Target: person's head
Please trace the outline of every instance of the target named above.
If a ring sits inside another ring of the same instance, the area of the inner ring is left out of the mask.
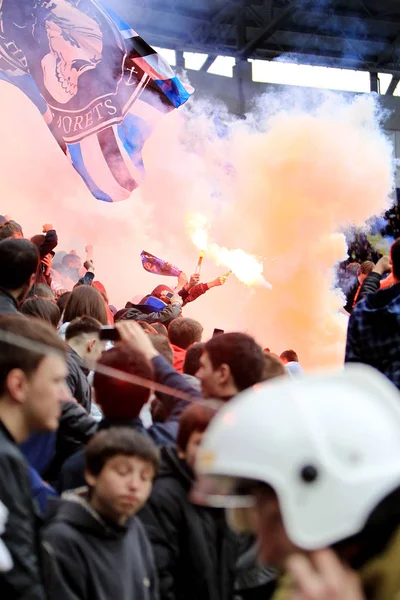
[[[150,339],[154,347],[159,353],[161,355],[172,365],[173,363],[174,355],[173,350],[168,340],[164,335],[160,334],[150,335]]]
[[[358,277],[360,272],[360,264],[355,262],[351,262],[346,268],[346,277],[350,278],[351,277]]]
[[[198,371],[200,367],[200,359],[204,351],[205,343],[202,342],[191,345],[188,349],[186,353],[183,368],[183,373],[188,375],[195,376]]]
[[[100,339],[99,335],[102,327],[101,323],[91,317],[81,317],[72,321],[68,326],[65,333],[65,338],[68,344],[84,361],[88,368],[93,369],[106,348],[107,342]]]
[[[166,337],[168,337],[168,331],[166,327],[161,323],[153,323],[152,326],[157,332],[158,334],[163,335]]]
[[[138,417],[143,406],[149,400],[150,392],[148,388],[104,374],[96,370],[94,377],[94,386],[96,401],[102,409],[104,417],[112,421],[129,421]],[[117,346],[103,353],[97,364],[122,371],[124,374],[133,375],[149,380],[154,380],[154,371],[151,361],[145,357],[143,353],[128,346],[121,341]]]
[[[234,506],[241,510],[230,514],[231,521],[242,528],[248,527],[258,535],[262,562],[279,566],[294,552],[306,552],[332,547],[343,557],[347,557],[350,549],[356,549],[357,537],[364,536],[358,549],[380,538],[383,532],[389,536],[398,525],[400,513],[398,493],[395,513],[382,514],[377,520],[375,512],[400,487],[400,407],[398,390],[380,373],[364,365],[349,365],[342,372],[311,375],[295,382],[283,379],[256,386],[222,407],[205,433],[196,463],[199,478],[196,499],[212,506],[213,498],[219,498],[219,506]],[[367,541],[367,530],[374,533]]]
[[[82,266],[82,261],[80,257],[75,254],[71,253],[66,255],[62,258],[61,263],[63,266],[69,269],[75,269],[73,270],[80,269]]]
[[[85,454],[85,476],[90,492],[90,503],[100,514],[120,524],[140,510],[146,502],[151,492],[153,481],[158,471],[159,463],[159,451],[152,440],[131,428],[119,427],[113,427],[99,432],[88,443]]]
[[[72,292],[68,291],[64,292],[58,296],[57,301],[57,306],[59,307],[61,315],[63,315],[63,313],[70,297]]]
[[[168,335],[170,343],[185,350],[193,344],[201,341],[203,330],[203,326],[196,320],[188,318],[176,318],[170,324],[168,330]]]
[[[55,301],[55,296],[53,291],[50,286],[47,285],[43,283],[38,283],[33,286],[33,293],[38,297],[53,301]]]
[[[203,435],[216,413],[216,409],[201,403],[194,402],[184,410],[179,419],[179,427],[177,439],[177,444],[178,454],[193,470],[195,463],[198,449],[203,438]]]
[[[21,227],[15,221],[9,220],[11,221],[7,221],[0,225],[0,241],[11,238],[18,239],[23,238],[23,233]]]
[[[392,245],[390,254],[392,266],[392,270],[394,278],[397,282],[400,282],[400,238],[398,238]]]
[[[38,235],[34,235],[30,240],[33,244],[39,248],[44,242],[45,240],[45,235],[43,234],[36,234]]]
[[[360,272],[358,276],[358,280],[360,284],[362,284],[366,278],[373,270],[375,266],[375,264],[371,261],[364,261],[360,266]]]
[[[170,302],[166,295],[169,293],[174,293],[172,289],[169,287],[165,285],[162,284],[158,286],[151,292],[151,296],[153,296],[167,303],[171,303]]]
[[[30,241],[23,239],[6,239],[0,242],[0,287],[10,292],[14,296],[17,301],[22,302],[30,290],[34,282],[39,263],[39,254],[37,249]]]
[[[283,352],[282,352],[280,356],[280,360],[281,360],[283,364],[287,364],[291,362],[299,362],[299,359],[297,353],[293,350],[287,350]]]
[[[228,399],[249,387],[261,381],[265,366],[263,351],[253,338],[244,333],[228,333],[214,337],[207,342],[200,360],[200,367],[195,376],[200,380],[203,396],[207,398],[213,398]]]
[[[144,321],[137,321],[137,322],[146,333],[150,335],[156,335],[157,333],[153,326],[148,323]]]
[[[29,319],[20,315],[8,315],[0,318],[0,418],[10,430],[19,443],[33,432],[44,430],[52,431],[58,428],[61,409],[61,401],[70,397],[65,382],[67,371],[65,357],[65,346],[53,328],[48,324],[35,319]],[[10,338],[5,342],[4,336]]]
[[[64,323],[70,322],[79,317],[86,316],[91,317],[97,320],[103,325],[107,325],[108,321],[106,307],[104,300],[100,293],[93,287],[85,285],[81,285],[73,290],[69,298],[64,311],[63,319]]]
[[[286,376],[287,374],[285,367],[281,360],[277,357],[270,353],[264,351],[264,369],[262,377],[262,381],[267,381],[273,379],[277,377]]]
[[[20,312],[26,316],[35,317],[50,324],[55,328],[58,327],[60,319],[60,311],[57,305],[53,302],[40,297],[29,297],[23,302]]]

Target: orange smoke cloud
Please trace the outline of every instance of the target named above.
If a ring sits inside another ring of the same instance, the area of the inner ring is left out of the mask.
[[[23,225],[26,236],[38,233],[43,222],[53,222],[60,235],[60,248],[68,251],[74,247],[82,254],[85,243],[94,245],[97,276],[105,285],[111,300],[119,308],[135,295],[144,294],[163,281],[142,270],[139,255],[143,248],[192,273],[195,269],[199,255],[186,228],[187,219],[195,213],[203,214],[210,225],[213,239],[225,248],[238,249],[263,260],[264,272],[273,289],[249,288],[231,276],[223,288],[214,289],[184,310],[185,314],[201,320],[209,334],[213,328],[248,331],[263,345],[278,353],[290,347],[296,349],[305,367],[336,366],[343,360],[346,318],[337,312],[343,302],[333,288],[333,265],[345,257],[346,249],[341,229],[349,224],[362,225],[369,216],[382,213],[387,206],[393,180],[392,149],[379,128],[374,98],[362,97],[347,102],[338,95],[319,97],[318,92],[287,104],[285,97],[266,97],[260,101],[254,114],[246,122],[232,123],[226,137],[220,140],[216,135],[210,107],[195,103],[189,109],[172,113],[161,121],[145,148],[146,181],[129,201],[113,205],[104,204],[93,198],[60,151],[36,109],[20,91],[0,82],[0,111],[6,118],[1,119],[0,170],[2,184],[1,213],[9,214]],[[201,280],[210,281],[227,270],[204,257]]]

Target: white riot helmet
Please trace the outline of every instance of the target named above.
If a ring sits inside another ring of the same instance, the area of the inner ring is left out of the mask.
[[[328,546],[359,533],[373,510],[386,496],[400,486],[400,393],[381,373],[363,365],[348,365],[343,372],[309,376],[297,381],[278,380],[258,385],[244,392],[223,406],[211,423],[205,434],[198,455],[196,467],[199,477],[193,498],[215,506],[238,507],[250,505],[251,495],[239,495],[249,481],[263,482],[272,487],[277,495],[286,531],[292,542],[303,549],[312,550]]]

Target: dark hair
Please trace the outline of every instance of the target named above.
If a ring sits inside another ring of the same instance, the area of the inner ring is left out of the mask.
[[[88,316],[97,320],[103,325],[107,325],[108,321],[106,308],[104,300],[98,290],[90,286],[82,285],[73,290],[65,308],[63,319],[64,322],[72,322],[76,317]]]
[[[57,306],[59,307],[61,315],[62,315],[64,311],[72,292],[68,291],[66,291],[60,295],[57,300]]]
[[[160,334],[150,335],[150,340],[155,348],[159,353],[161,355],[172,365],[173,363],[174,356],[172,348],[168,340],[164,335]]]
[[[280,376],[286,376],[287,372],[281,360],[276,356],[268,352],[264,352],[264,370],[262,378],[263,381],[267,381]]]
[[[398,283],[399,281],[400,283],[400,238],[398,238],[393,244],[391,247],[391,253],[392,269],[394,277]]]
[[[37,319],[28,319],[21,315],[7,315],[0,318],[0,332],[8,332],[13,335],[40,343],[48,347],[48,352],[55,351],[64,355],[66,350],[65,345],[56,332],[50,325]],[[28,349],[0,339],[0,394],[4,394],[6,379],[10,371],[14,369],[20,369],[24,372],[26,376],[30,376],[39,366],[41,362],[46,356],[46,351],[44,348]]]
[[[241,333],[228,333],[214,337],[207,342],[205,346],[205,351],[208,355],[212,364],[214,371],[223,364],[228,365],[233,379],[236,386],[239,391],[244,390],[261,381],[264,370],[265,364],[263,351],[251,336]]]
[[[99,334],[102,327],[101,323],[92,317],[88,317],[84,316],[73,320],[68,326],[65,333],[66,342],[81,335],[88,334]]]
[[[152,465],[156,476],[159,467],[160,457],[159,450],[149,436],[141,434],[132,428],[124,427],[112,427],[107,429],[102,430],[92,437],[86,448],[85,455],[85,467],[89,473],[97,477],[101,472],[108,460],[118,455],[136,457]]]
[[[297,353],[293,350],[287,350],[283,352],[282,352],[280,356],[280,357],[282,360],[286,360],[288,362],[299,362],[299,359]]]
[[[21,226],[14,221],[10,220],[11,221],[7,221],[0,225],[0,240],[4,240],[7,239],[12,238],[13,235],[18,234],[23,237],[23,234]]]
[[[195,376],[199,369],[200,365],[200,358],[205,348],[205,343],[199,342],[189,347],[186,353],[185,359],[183,367],[183,373],[190,375]]]
[[[96,371],[94,377],[94,386],[96,397],[96,401],[102,409],[105,417],[111,420],[128,420],[137,418],[144,404],[149,400],[150,390],[140,385],[124,381]],[[154,371],[151,361],[146,358],[143,353],[128,346],[121,341],[117,346],[103,353],[97,364],[115,369],[150,380],[154,380]]]
[[[21,313],[27,316],[36,317],[41,320],[47,322],[57,329],[60,319],[60,311],[58,307],[54,302],[38,297],[31,297],[26,299],[21,308]]]
[[[203,330],[203,326],[196,320],[188,318],[175,318],[170,324],[168,330],[168,336],[171,343],[176,346],[185,350],[193,344],[201,341]]]
[[[195,432],[203,433],[207,428],[216,413],[216,409],[201,403],[193,403],[184,410],[181,415],[179,421],[179,427],[177,439],[177,446],[180,450],[185,451],[191,436]]]
[[[10,291],[17,290],[27,283],[32,275],[36,273],[39,263],[39,254],[37,248],[30,241],[23,239],[15,239],[11,238],[0,241],[0,287]]]
[[[152,326],[157,332],[158,334],[163,335],[166,337],[168,337],[168,330],[166,326],[164,324],[160,323],[153,323]]]
[[[50,286],[46,284],[42,283],[38,283],[33,286],[33,293],[38,297],[53,300],[55,299],[54,293]]]
[[[44,243],[45,239],[45,235],[43,234],[36,234],[38,235],[34,235],[30,240],[32,243],[38,247],[39,247]]]

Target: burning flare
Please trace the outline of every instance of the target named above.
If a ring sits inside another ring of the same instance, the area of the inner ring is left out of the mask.
[[[189,229],[192,231],[191,238],[196,247],[200,250],[202,256],[206,252],[219,265],[226,265],[236,277],[247,286],[261,286],[272,290],[272,285],[266,281],[263,275],[263,264],[254,256],[247,253],[241,249],[230,250],[225,247],[221,247],[214,242],[209,242],[209,226],[205,217],[201,215],[197,215],[189,221]]]

